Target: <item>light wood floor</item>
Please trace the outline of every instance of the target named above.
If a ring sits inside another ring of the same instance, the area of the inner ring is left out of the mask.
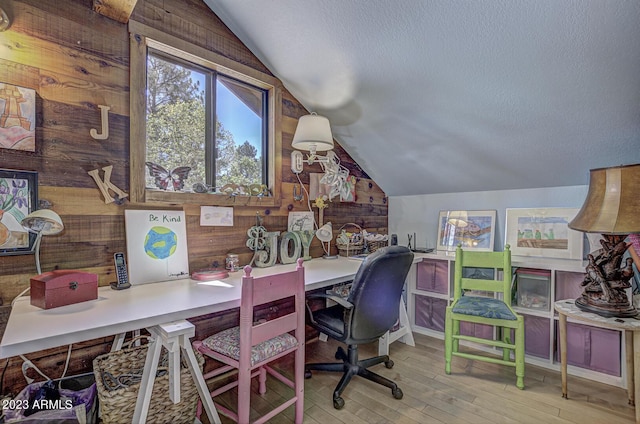
[[[411,347],[398,342],[392,344],[390,355],[396,366],[387,370],[382,363],[371,369],[395,381],[405,394],[402,400],[393,399],[389,389],[357,377],[352,380],[342,395],[345,401],[344,409],[338,410],[333,409],[332,394],[340,376],[336,373],[314,372],[313,377],[305,382],[305,423],[332,424],[346,423],[351,424],[392,423],[420,424],[429,423],[549,423],[610,424],[634,422],[634,408],[628,405],[626,390],[576,377],[568,376],[569,400],[561,397],[560,373],[530,365],[526,367],[525,388],[522,392],[515,387],[514,369],[461,358],[454,358],[452,375],[444,374],[443,341],[415,333],[416,347]],[[267,394],[261,396],[257,394],[257,381],[252,394],[252,418],[271,404],[289,396],[292,390],[270,377]],[[307,347],[307,362],[333,362],[338,342],[312,342]],[[292,406],[269,422],[273,423],[293,423],[294,411]],[[360,346],[360,358],[374,356],[377,352],[377,344]],[[214,401],[227,403],[235,402],[235,393],[229,392]],[[290,371],[291,364],[284,361],[278,367]],[[223,423],[233,422],[221,415]]]

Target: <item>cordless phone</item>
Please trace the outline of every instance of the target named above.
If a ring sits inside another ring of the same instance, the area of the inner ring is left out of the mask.
[[[114,261],[117,279],[117,283],[112,281],[111,288],[115,290],[119,290],[129,288],[131,284],[129,283],[126,263],[124,255],[121,251],[114,254]]]

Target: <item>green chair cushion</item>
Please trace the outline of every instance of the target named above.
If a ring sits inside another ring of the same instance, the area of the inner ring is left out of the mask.
[[[510,320],[515,320],[517,319],[515,315],[503,301],[497,299],[484,297],[472,296],[462,296],[455,304],[452,309],[454,313],[488,318]]]

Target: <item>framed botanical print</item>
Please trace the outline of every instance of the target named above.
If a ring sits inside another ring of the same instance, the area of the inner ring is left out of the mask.
[[[38,181],[36,172],[5,169],[0,169],[0,255],[15,255],[32,253],[32,249],[36,236],[22,227],[21,222],[27,215],[37,209],[37,191]]]

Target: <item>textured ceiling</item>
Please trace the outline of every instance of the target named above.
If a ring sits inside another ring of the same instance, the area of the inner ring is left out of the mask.
[[[204,0],[208,5],[307,109],[329,117],[335,138],[388,195],[405,195],[581,185],[588,183],[589,169],[640,162],[640,2],[636,0],[479,0]]]

